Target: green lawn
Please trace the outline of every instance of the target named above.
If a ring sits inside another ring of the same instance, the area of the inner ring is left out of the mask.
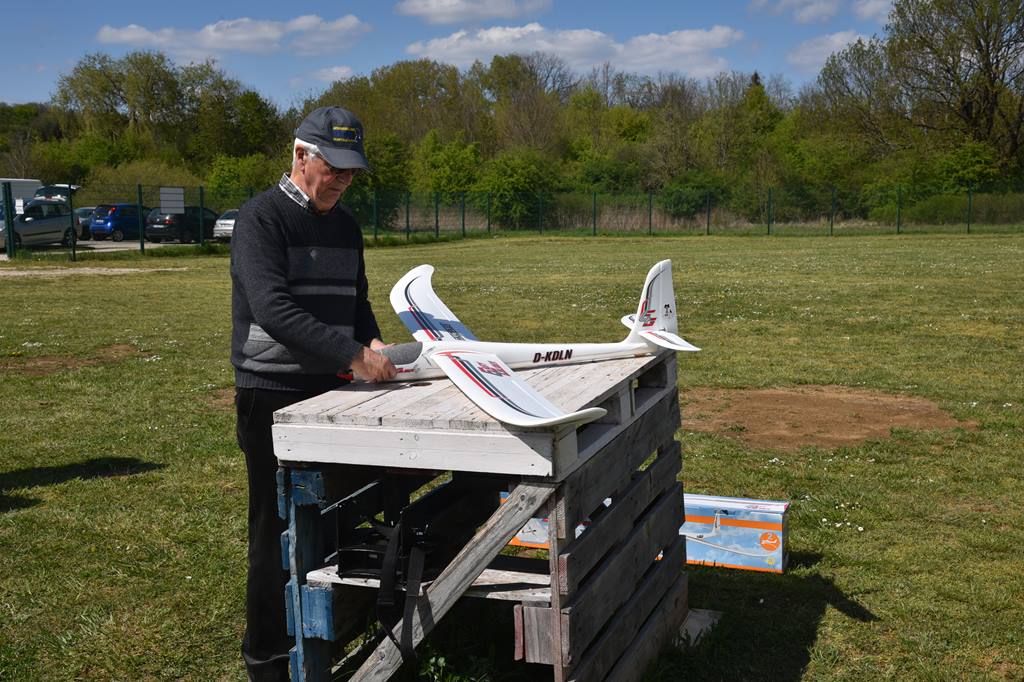
[[[682,432],[685,487],[692,492],[790,499],[791,569],[783,576],[702,569],[691,572],[691,606],[724,611],[723,620],[702,645],[687,653],[664,653],[651,679],[1024,679],[1024,471],[1024,234],[785,238],[498,238],[367,250],[373,299],[387,341],[408,338],[386,301],[391,284],[410,267],[429,261],[439,296],[482,338],[501,340],[617,341],[626,332],[617,318],[635,309],[644,274],[657,259],[673,258],[681,334],[704,351],[680,357],[679,387],[755,387],[833,384],[924,397],[978,428],[931,432],[900,429],[891,438],[835,450],[808,447],[794,453],[750,449],[724,436]],[[245,467],[235,444],[229,390],[230,287],[227,258],[216,256],[0,265],[0,679],[243,679],[239,654],[245,560]],[[528,679],[532,674],[489,652],[437,640],[422,661],[422,674],[435,679]],[[114,275],[2,277],[4,271],[54,267],[143,269]]]

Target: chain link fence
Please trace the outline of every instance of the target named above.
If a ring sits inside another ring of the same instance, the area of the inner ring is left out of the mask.
[[[903,187],[892,187],[888,203],[868,209],[862,207],[858,191],[839,188],[809,191],[803,188],[769,187],[762,192],[746,194],[743,202],[723,200],[712,193],[681,196],[670,192],[635,194],[584,192],[431,192],[350,190],[344,201],[354,212],[368,239],[412,239],[503,232],[556,233],[570,235],[811,235],[1012,232],[1024,230],[1024,193],[997,194],[968,192],[935,195],[908,201],[915,193]],[[180,237],[160,231],[160,186],[133,184],[83,187],[59,207],[25,209],[37,202],[25,202],[19,215],[8,183],[4,183],[2,246],[8,254],[68,254],[73,260],[82,250],[95,251],[111,248],[145,250],[147,246],[171,242],[205,242],[213,239],[213,220],[250,199],[256,190],[218,192],[199,187],[181,187],[185,209]]]

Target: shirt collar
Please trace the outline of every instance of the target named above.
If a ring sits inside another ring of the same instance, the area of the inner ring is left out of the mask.
[[[289,174],[284,172],[279,183],[279,187],[287,196],[304,209],[310,210],[309,198],[290,178]]]

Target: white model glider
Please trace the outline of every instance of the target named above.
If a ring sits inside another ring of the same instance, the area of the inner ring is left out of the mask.
[[[568,413],[552,403],[515,374],[514,369],[556,364],[574,364],[651,354],[662,348],[690,352],[700,350],[677,335],[677,322],[670,260],[664,260],[652,267],[647,276],[636,313],[621,320],[631,329],[626,338],[618,343],[590,343],[570,344],[480,342],[436,295],[431,286],[432,266],[424,264],[411,270],[396,283],[390,294],[392,306],[417,341],[382,349],[398,369],[397,381],[447,377],[484,411],[506,424],[523,427],[544,427],[569,423],[585,423],[604,416],[606,410],[594,407]]]

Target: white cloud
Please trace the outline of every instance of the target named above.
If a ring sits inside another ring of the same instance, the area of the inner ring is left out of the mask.
[[[851,30],[816,37],[803,42],[794,50],[787,55],[787,61],[798,68],[807,72],[813,72],[819,70],[831,54],[842,49],[863,36]]]
[[[853,10],[855,15],[862,20],[873,20],[882,23],[886,21],[892,8],[892,0],[855,0],[853,4]]]
[[[335,66],[321,69],[313,72],[312,76],[317,80],[327,83],[346,79],[352,75],[352,69],[347,66]]]
[[[667,33],[636,36],[623,43],[602,32],[588,29],[562,30],[547,29],[536,22],[521,26],[492,27],[471,32],[462,30],[445,37],[411,44],[405,49],[408,54],[419,57],[426,57],[464,67],[478,59],[487,63],[495,54],[546,52],[561,56],[572,68],[584,71],[607,60],[621,70],[651,73],[661,70],[682,72],[697,77],[712,75],[728,67],[726,59],[712,53],[743,39],[743,32],[726,26],[715,26],[709,29],[680,30]]]
[[[825,22],[837,14],[840,8],[841,0],[779,0],[773,3],[768,0],[753,0],[749,5],[751,9],[758,10],[766,8],[775,13],[792,12],[795,20],[800,23]]]
[[[95,38],[101,43],[126,45],[134,47],[158,49],[178,57],[194,59],[214,56],[227,52],[240,52],[267,54],[286,48],[303,55],[320,54],[346,48],[359,35],[369,30],[369,25],[350,14],[332,21],[325,20],[315,15],[303,15],[287,21],[256,20],[246,17],[218,21],[196,30],[165,28],[153,30],[135,24],[119,27],[103,25]]]
[[[511,19],[545,10],[551,6],[551,0],[401,0],[396,7],[396,11],[401,14],[416,16],[430,24],[442,24],[471,22],[494,19]]]

